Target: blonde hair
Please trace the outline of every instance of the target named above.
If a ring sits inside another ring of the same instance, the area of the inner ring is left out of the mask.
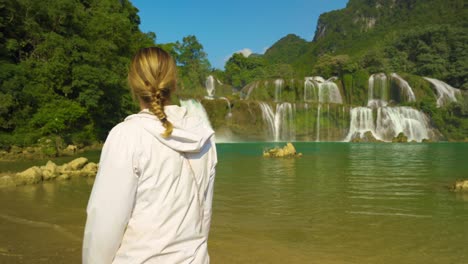
[[[137,98],[149,108],[150,112],[154,114],[161,122],[165,129],[161,136],[168,137],[172,134],[173,127],[172,123],[168,120],[164,108],[164,104],[170,100],[171,93],[175,90],[176,84],[176,64],[172,57],[165,51],[157,47],[150,47],[139,50],[132,60],[128,75],[128,81],[133,97]]]

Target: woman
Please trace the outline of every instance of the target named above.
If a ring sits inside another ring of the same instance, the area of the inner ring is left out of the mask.
[[[83,248],[83,263],[209,263],[207,244],[210,225],[215,167],[217,161],[213,130],[205,125],[199,117],[191,116],[184,108],[168,104],[170,97],[176,86],[176,64],[169,54],[161,49],[153,47],[140,50],[133,59],[129,70],[128,79],[132,93],[139,102],[142,110],[137,114],[131,115],[112,129],[107,138],[102,151],[99,168],[87,208],[88,216],[85,229]]]

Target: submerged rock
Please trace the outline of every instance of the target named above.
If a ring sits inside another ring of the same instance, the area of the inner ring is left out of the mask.
[[[362,135],[358,132],[357,132],[351,137],[351,141],[349,142],[358,143],[373,143],[384,142],[380,140],[376,139],[371,131],[367,131],[361,136]]]
[[[268,150],[263,152],[263,156],[266,157],[301,157],[302,155],[302,153],[297,153],[295,148],[293,144],[289,142],[282,148],[275,147],[275,148]]]
[[[7,175],[5,176],[1,176],[0,179],[0,188],[9,187],[15,187],[16,185],[16,184],[13,177]]]
[[[458,180],[452,185],[451,189],[454,191],[468,191],[468,180]]]
[[[59,176],[55,179],[58,181],[61,181],[68,180],[72,177],[68,174],[63,174]]]
[[[408,137],[404,135],[403,131],[402,133],[401,131],[397,136],[392,139],[392,143],[407,143],[408,141]]]

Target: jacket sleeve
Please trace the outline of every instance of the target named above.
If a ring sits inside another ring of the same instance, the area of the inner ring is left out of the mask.
[[[112,263],[123,237],[126,227],[131,215],[134,205],[138,180],[136,175],[135,156],[134,147],[128,138],[136,135],[126,135],[121,127],[116,127],[110,133],[102,150],[99,168],[91,194],[87,209],[87,217],[83,245],[83,264],[108,264]]]
[[[214,184],[216,172],[217,158],[216,145],[213,136],[211,140],[211,145],[209,163],[210,172],[209,179],[207,187],[205,194],[204,210],[203,217],[203,227],[204,233],[208,236],[210,228],[211,223],[212,209],[212,204],[214,188]]]

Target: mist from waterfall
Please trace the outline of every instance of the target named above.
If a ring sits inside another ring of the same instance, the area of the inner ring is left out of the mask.
[[[205,109],[201,103],[197,100],[193,99],[190,99],[186,100],[180,100],[180,105],[186,108],[187,110],[187,114],[191,116],[196,116],[201,118],[203,122],[204,123],[210,127],[212,127],[208,116]]]

